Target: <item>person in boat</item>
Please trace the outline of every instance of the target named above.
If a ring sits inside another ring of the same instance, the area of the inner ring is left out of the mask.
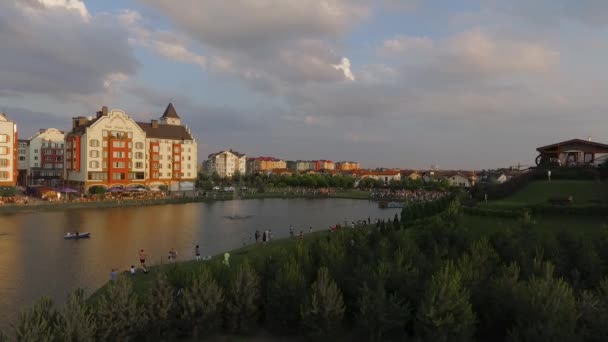
[[[72,233],[71,232],[67,232],[66,237],[71,237],[72,235]]]

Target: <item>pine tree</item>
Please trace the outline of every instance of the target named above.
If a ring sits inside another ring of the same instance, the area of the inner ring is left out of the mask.
[[[423,298],[417,314],[417,324],[416,331],[418,336],[424,341],[434,341],[438,342],[453,341],[470,341],[473,335],[476,320],[471,305],[469,292],[462,286],[461,275],[452,262],[450,261],[432,277],[430,285]]]
[[[271,280],[266,289],[266,308],[265,306],[266,322],[270,329],[276,331],[284,333],[294,332],[299,325],[300,317],[299,309],[305,294],[305,280],[300,267],[295,260],[289,258],[280,265],[277,272],[275,278]]]
[[[198,337],[202,336],[204,332],[208,333],[216,331],[221,323],[222,304],[224,300],[223,290],[219,286],[212,276],[210,271],[202,267],[201,271],[194,280],[192,286],[184,291],[182,306],[182,313],[184,318],[191,326],[194,337]]]
[[[553,275],[553,265],[545,261],[542,266],[544,275],[538,276],[534,275],[526,284],[522,285],[518,293],[519,300],[517,307],[517,322],[515,326],[509,333],[509,341],[577,341],[576,326],[578,315],[576,301],[571,287],[562,279],[556,279]]]
[[[119,276],[115,282],[109,285],[105,294],[98,303],[96,314],[98,327],[97,332],[97,339],[104,341],[126,341],[135,340],[137,334],[141,331],[142,325],[145,319],[132,288],[131,280],[125,276]]]
[[[154,282],[151,289],[146,297],[145,305],[147,316],[149,335],[154,335],[156,339],[169,338],[171,334],[170,329],[172,324],[172,320],[176,312],[175,290],[170,284],[167,277],[164,273],[159,273]]]
[[[21,314],[15,327],[15,341],[20,342],[40,341],[41,342],[51,342],[56,341],[57,337],[58,314],[54,308],[52,302],[49,298],[43,297],[29,310]]]
[[[59,315],[59,333],[61,341],[70,342],[80,342],[95,341],[96,327],[96,321],[91,309],[86,303],[83,289],[79,289],[69,295],[66,305],[61,311]]]
[[[334,334],[338,332],[343,319],[345,308],[342,293],[335,282],[331,277],[327,268],[324,267],[319,270],[316,281],[312,284],[307,301],[300,309],[303,323],[307,333],[316,340],[325,340]]]
[[[260,288],[260,280],[258,276],[247,260],[245,260],[239,266],[235,275],[232,280],[230,285],[226,303],[226,325],[231,331],[238,332],[249,332],[257,323],[259,314]]]
[[[390,336],[395,337],[397,339],[403,339],[405,332],[405,328],[410,318],[410,311],[409,307],[393,294],[387,294],[383,281],[378,277],[372,280],[373,283],[371,287],[366,283],[362,286],[357,303],[358,311],[356,315],[357,326],[365,336],[365,340],[372,341],[384,341]]]

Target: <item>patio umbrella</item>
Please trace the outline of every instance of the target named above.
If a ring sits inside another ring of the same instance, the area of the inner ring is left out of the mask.
[[[125,191],[121,188],[115,187],[108,189],[108,191],[114,193],[122,192]]]
[[[66,188],[68,187],[60,189],[59,188],[58,192],[63,193],[78,193],[78,190],[77,190],[70,188]]]

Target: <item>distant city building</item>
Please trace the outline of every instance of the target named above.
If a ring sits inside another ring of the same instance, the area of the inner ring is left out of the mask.
[[[17,184],[18,172],[18,132],[16,123],[10,120],[6,114],[0,112],[0,186],[14,186]]]
[[[342,161],[344,162],[339,162],[335,164],[335,169],[341,171],[345,171],[356,170],[360,169],[360,167],[359,163],[350,161]]]
[[[209,155],[208,159],[205,163],[205,171],[210,174],[217,172],[221,178],[232,177],[237,171],[242,175],[246,174],[246,155],[236,152],[231,149],[231,150],[214,153]]]
[[[335,170],[335,163],[331,161],[327,160],[318,160],[313,162],[315,163],[314,169],[315,171],[328,170]]]
[[[447,174],[446,176],[449,186],[466,187],[471,187],[473,184],[470,179],[470,178],[465,175],[458,173],[454,173],[456,174]]]
[[[27,141],[27,149],[25,163],[25,174],[26,178],[25,185],[39,185],[58,186],[63,179],[64,167],[64,153],[65,133],[54,128],[40,129],[38,133],[31,137]]]
[[[298,160],[296,161],[288,161],[286,164],[288,169],[293,170],[291,171],[303,172],[311,170],[314,170],[316,166],[316,163],[308,161]]]
[[[401,181],[401,172],[398,170],[380,170],[378,171],[368,171],[360,175],[362,179],[366,178],[370,178],[384,182],[386,185],[392,181]]]
[[[247,158],[247,163],[246,170],[247,168],[247,173],[251,174],[260,173],[267,173],[275,169],[287,169],[287,163],[283,160],[271,157],[257,157],[255,158]]]
[[[92,186],[119,187],[147,186],[154,188],[165,186],[172,190],[193,190],[197,172],[197,143],[186,126],[181,125],[181,119],[170,103],[159,120],[153,120],[149,123],[134,122],[124,111],[118,110],[109,111],[105,105],[96,117],[74,117],[72,129],[66,136],[65,150],[66,166],[65,181],[70,185],[85,190]]]

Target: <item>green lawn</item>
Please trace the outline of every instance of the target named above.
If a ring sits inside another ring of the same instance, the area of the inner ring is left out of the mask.
[[[553,181],[534,181],[513,195],[503,199],[489,202],[488,205],[508,206],[538,204],[547,204],[549,199],[557,197],[566,198],[572,194],[575,205],[585,205],[599,202],[608,203],[608,182],[569,180],[555,180]]]
[[[533,228],[544,231],[561,231],[572,230],[582,234],[598,234],[603,230],[607,229],[608,220],[600,217],[574,216],[538,216],[532,218],[536,223]],[[519,224],[517,219],[499,217],[464,215],[462,226],[479,235],[490,234],[502,230],[518,227]]]

